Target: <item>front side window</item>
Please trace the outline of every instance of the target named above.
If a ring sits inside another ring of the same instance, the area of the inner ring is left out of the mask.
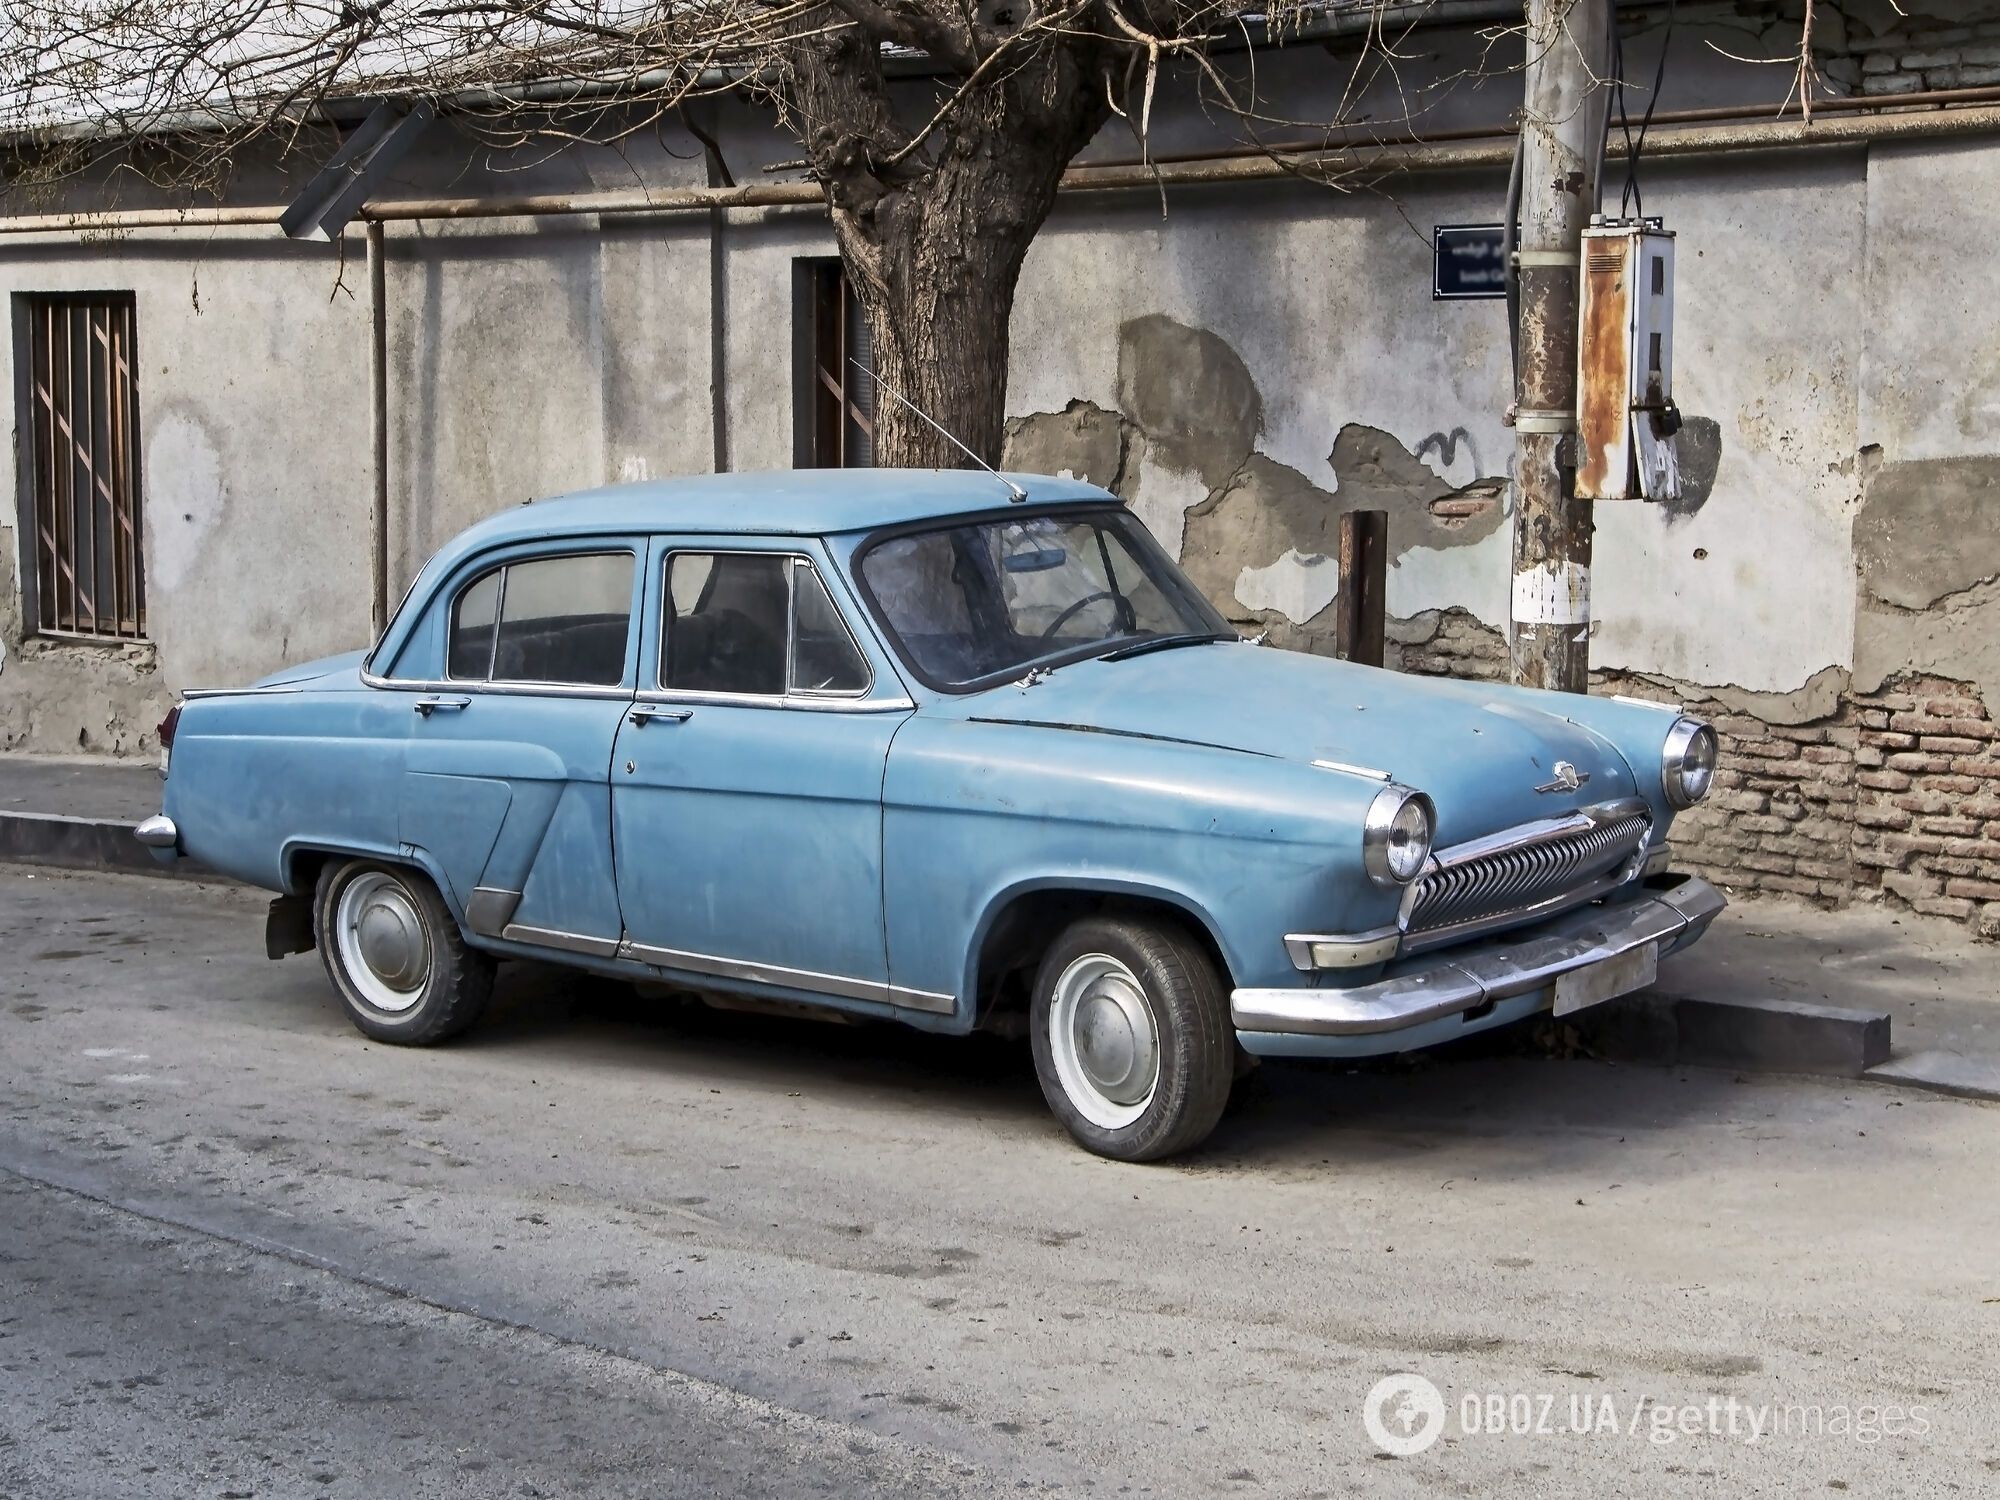
[[[668,558],[667,605],[659,686],[669,690],[765,696],[862,693],[870,683],[868,667],[818,574],[807,559],[775,553],[675,552]]]
[[[508,563],[481,576],[459,594],[451,617],[447,656],[447,674],[452,680],[616,686],[624,680],[635,560],[630,552],[566,555]]]
[[[1107,510],[966,522],[872,542],[861,554],[860,578],[895,643],[924,680],[945,690],[965,690],[1039,664],[1078,659],[1166,637],[1235,638],[1229,627],[1128,512]]]

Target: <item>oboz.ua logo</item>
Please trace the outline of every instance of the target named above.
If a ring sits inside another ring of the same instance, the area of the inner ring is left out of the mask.
[[[1437,1440],[1445,1423],[1446,1407],[1438,1386],[1422,1375],[1405,1372],[1384,1377],[1370,1390],[1363,1403],[1363,1423],[1368,1436],[1383,1453],[1396,1457],[1409,1457],[1423,1452]]]

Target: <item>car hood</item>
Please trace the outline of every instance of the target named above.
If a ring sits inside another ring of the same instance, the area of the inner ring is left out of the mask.
[[[358,678],[359,669],[367,653],[362,650],[355,650],[284,668],[256,681],[254,687],[299,686],[329,678],[343,676]]]
[[[1321,764],[1334,774],[1348,768],[1379,773],[1430,794],[1438,808],[1437,842],[1445,846],[1580,806],[1639,795],[1632,769],[1611,741],[1533,702],[1541,696],[1490,684],[1407,675],[1302,653],[1226,642],[1162,650],[1121,660],[1090,660],[1058,668],[1031,686],[1005,685],[956,701],[967,719],[1124,735]],[[1576,790],[1537,790],[1553,783],[1560,760],[1588,777]]]

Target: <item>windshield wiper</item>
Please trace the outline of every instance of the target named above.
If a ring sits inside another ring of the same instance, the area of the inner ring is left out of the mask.
[[[1154,636],[1101,654],[1098,659],[1107,661],[1124,659],[1156,651],[1191,645],[1214,643],[1242,639],[1235,631],[1211,632],[1180,633]]]

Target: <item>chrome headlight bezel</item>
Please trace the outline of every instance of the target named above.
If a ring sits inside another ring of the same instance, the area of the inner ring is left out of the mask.
[[[1417,879],[1428,861],[1435,830],[1435,806],[1426,793],[1392,782],[1381,789],[1370,803],[1363,825],[1363,865],[1370,881],[1386,889],[1401,889]],[[1421,817],[1421,840],[1411,839],[1408,816],[1412,814]]]
[[[1677,719],[1669,731],[1662,749],[1662,791],[1669,805],[1679,811],[1691,808],[1703,799],[1712,788],[1719,757],[1719,740],[1713,728],[1703,721],[1684,716]],[[1690,781],[1698,779],[1698,783],[1690,791]]]

